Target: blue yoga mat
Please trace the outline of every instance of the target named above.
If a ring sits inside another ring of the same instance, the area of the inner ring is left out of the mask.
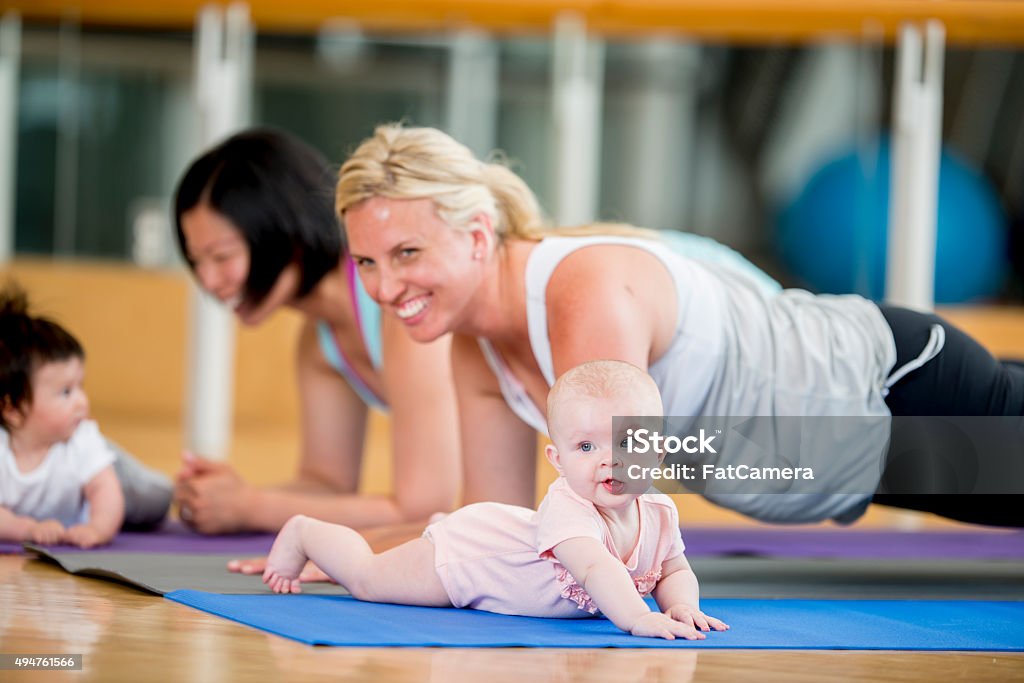
[[[702,609],[730,624],[731,631],[709,633],[704,641],[665,640],[633,637],[623,633],[606,619],[545,619],[509,616],[465,609],[412,607],[361,602],[346,596],[282,595],[225,595],[180,589],[165,595],[168,599],[307,644],[361,647],[381,646],[623,648],[660,648],[683,647],[743,649],[955,650],[1024,651],[1024,602],[934,601],[753,600],[702,600]]]

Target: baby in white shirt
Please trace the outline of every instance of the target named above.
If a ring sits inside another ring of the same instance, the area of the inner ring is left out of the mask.
[[[63,543],[89,547],[110,543],[124,521],[124,498],[114,466],[115,453],[100,433],[95,422],[87,420],[90,405],[83,387],[84,351],[80,343],[61,326],[45,318],[29,315],[26,293],[11,283],[0,295],[0,540],[54,544]]]

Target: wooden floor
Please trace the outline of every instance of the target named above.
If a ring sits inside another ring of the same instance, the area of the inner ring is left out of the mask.
[[[73,577],[50,565],[20,557],[0,556],[0,653],[83,654],[84,672],[0,672],[0,681],[205,681],[216,682],[336,680],[396,683],[408,681],[437,682],[483,680],[494,683],[542,680],[621,683],[640,682],[732,681],[753,678],[763,683],[838,680],[855,682],[960,680],[1001,682],[1024,679],[1024,654],[952,653],[767,651],[660,651],[638,650],[468,649],[435,648],[397,649],[314,648],[274,636],[120,585],[100,580]]]
[[[84,672],[0,672],[0,681],[191,681],[344,680],[381,682],[486,680],[490,683],[542,680],[644,683],[757,679],[760,683],[834,680],[855,681],[1024,681],[1024,654],[792,651],[686,651],[506,649],[394,649],[313,648],[277,637],[112,582],[71,576],[52,566],[20,556],[0,556],[0,654],[84,654]],[[233,459],[246,478],[259,484],[282,480],[294,469],[296,448],[294,432],[242,426],[236,434]],[[171,475],[175,470],[181,445],[180,422],[153,422],[102,416],[103,430],[155,467]],[[1024,315],[1019,311],[991,316],[962,312],[956,320],[984,339],[997,354],[1024,357]],[[383,490],[389,478],[385,427],[378,418],[372,431],[371,455],[364,473],[364,489]],[[751,524],[748,520],[716,508],[692,495],[680,501],[683,524]],[[876,527],[949,527],[957,525],[931,517],[876,509],[858,524]],[[543,487],[548,479],[541,469],[537,487]]]

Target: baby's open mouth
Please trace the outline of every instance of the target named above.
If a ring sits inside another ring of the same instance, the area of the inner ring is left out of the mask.
[[[609,492],[616,495],[622,493],[625,486],[624,482],[612,478],[608,478],[600,483]]]

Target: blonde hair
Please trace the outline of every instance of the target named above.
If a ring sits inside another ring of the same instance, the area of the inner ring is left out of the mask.
[[[646,409],[656,407],[658,416],[663,410],[659,389],[651,376],[646,372],[628,362],[615,360],[596,360],[582,363],[561,375],[554,384],[548,394],[546,409],[549,432],[555,429],[554,424],[561,408],[568,400],[584,398],[604,398],[622,395],[636,396],[638,405]]]
[[[502,163],[490,163],[478,160],[471,150],[440,130],[420,127],[407,128],[397,123],[378,125],[372,137],[365,139],[341,167],[335,193],[335,210],[343,224],[346,210],[374,196],[402,200],[429,198],[435,203],[439,216],[457,229],[465,227],[475,215],[483,213],[489,217],[499,239],[539,240],[550,235],[580,236],[597,234],[657,238],[657,233],[622,224],[606,223],[555,229],[548,228],[535,195],[521,178]]]
[[[535,239],[542,233],[543,218],[535,196],[522,179],[502,164],[479,161],[469,149],[441,131],[433,128],[406,128],[397,123],[377,126],[373,136],[363,141],[341,168],[335,194],[335,209],[342,222],[348,209],[372,197],[382,197],[401,200],[427,198],[433,200],[441,217],[457,229],[467,225],[476,214],[483,213],[489,216],[497,234],[504,237]]]

